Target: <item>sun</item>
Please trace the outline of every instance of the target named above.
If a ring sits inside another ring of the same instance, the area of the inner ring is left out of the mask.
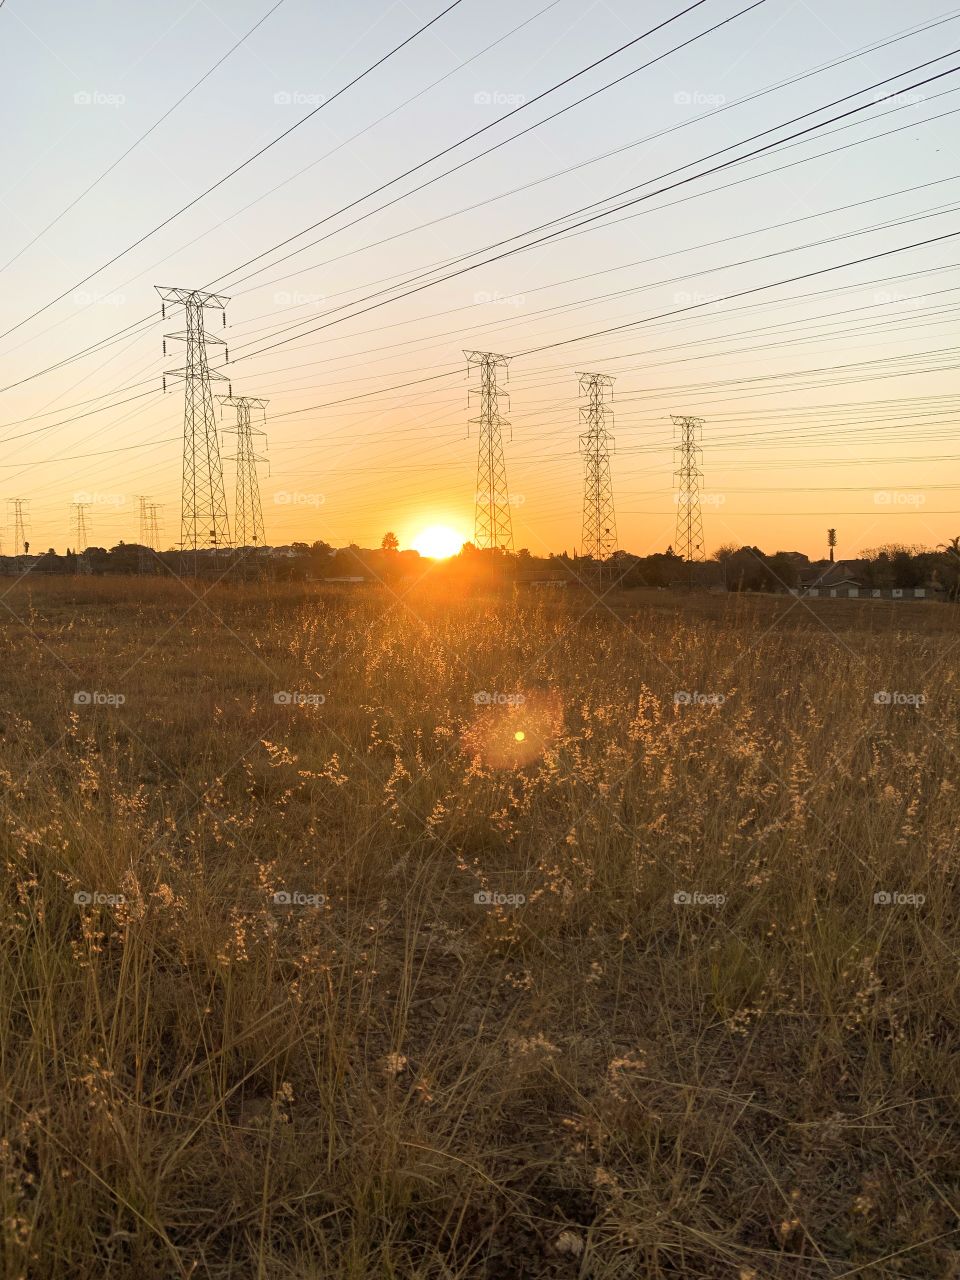
[[[457,554],[461,549],[464,539],[453,529],[445,525],[432,525],[422,530],[412,541],[413,548],[423,556],[432,559],[445,559]]]

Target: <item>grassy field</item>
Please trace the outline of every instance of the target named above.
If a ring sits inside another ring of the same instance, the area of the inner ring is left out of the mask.
[[[0,968],[0,1192],[3,1220],[2,1277],[211,1277],[458,1280],[960,1276],[960,932],[958,926],[960,615],[950,606],[631,594],[602,605],[525,595],[458,601],[436,580],[401,597],[384,588],[188,588],[173,582],[75,579],[3,584],[0,626],[3,947]]]

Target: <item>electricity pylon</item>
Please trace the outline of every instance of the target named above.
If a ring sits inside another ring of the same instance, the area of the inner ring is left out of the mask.
[[[161,542],[158,521],[158,513],[162,508],[161,504],[151,503],[147,506],[148,516],[148,547],[159,555],[161,549],[160,540]]]
[[[18,557],[25,555],[29,545],[25,536],[25,528],[24,507],[29,500],[20,498],[12,498],[7,500],[13,507],[14,531],[14,555]]]
[[[91,503],[86,503],[77,502],[73,504],[74,516],[75,546],[75,570],[77,574],[82,574],[90,570],[89,562],[82,560],[83,554],[89,546],[89,540],[86,519],[86,512]]]
[[[474,543],[478,549],[496,549],[513,552],[514,546],[501,428],[510,424],[500,415],[499,398],[506,393],[497,390],[497,369],[508,369],[509,357],[500,354],[464,350],[468,365],[479,367],[481,377],[480,388],[471,388],[469,395],[480,396],[480,414],[468,421],[479,425],[479,440]]]
[[[595,561],[602,581],[602,565],[616,549],[617,536],[609,453],[614,440],[606,426],[608,392],[612,395],[613,376],[597,373],[579,373],[580,394],[587,400],[579,409],[581,423],[585,428],[580,435],[580,447],[585,463],[581,554]]]
[[[153,557],[149,554],[149,536],[148,499],[146,495],[137,495],[139,504],[138,572],[141,576],[150,572],[152,568]]]
[[[181,377],[185,384],[181,533],[181,552],[192,557],[193,573],[198,574],[201,550],[208,549],[218,552],[229,547],[230,538],[221,460],[210,381],[228,381],[223,374],[209,367],[207,345],[213,343],[224,346],[227,362],[230,358],[225,340],[204,333],[204,311],[208,308],[221,310],[225,327],[227,297],[203,291],[156,286],[162,301],[164,319],[167,303],[183,304],[187,329],[164,336],[164,353],[167,338],[186,341],[186,366],[164,373],[164,390],[167,377]]]
[[[679,456],[679,465],[675,473],[678,479],[676,537],[676,550],[686,563],[705,561],[703,527],[699,485],[702,473],[699,465],[702,452],[699,440],[702,436],[703,419],[698,417],[671,415],[674,427],[680,431],[680,444],[674,447]]]
[[[231,460],[236,461],[236,480],[234,534],[237,549],[264,546],[264,527],[256,464],[267,460],[255,452],[253,436],[260,436],[266,439],[266,432],[251,425],[251,408],[265,409],[269,400],[245,396],[235,396],[217,397],[220,404],[235,407],[237,416],[236,427],[223,429],[237,435],[237,452]]]

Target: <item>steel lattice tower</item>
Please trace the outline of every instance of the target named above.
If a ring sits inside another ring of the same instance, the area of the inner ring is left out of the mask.
[[[463,351],[469,365],[480,368],[481,383],[479,388],[471,388],[470,395],[480,395],[480,414],[468,421],[479,425],[479,439],[474,543],[478,549],[496,549],[513,552],[514,546],[501,428],[510,424],[500,415],[499,399],[504,393],[497,389],[497,369],[508,369],[509,357],[487,352]]]
[[[86,512],[91,503],[73,503],[74,513],[74,526],[77,556],[81,554],[89,547],[88,531],[86,521]]]
[[[24,506],[28,500],[20,498],[12,498],[7,501],[13,506],[14,526],[14,555],[18,557],[26,554],[27,544],[25,533]]]
[[[585,429],[580,433],[580,449],[585,461],[583,518],[581,554],[602,565],[616,549],[617,536],[609,452],[614,440],[606,425],[608,391],[612,396],[613,377],[598,373],[579,373],[580,392],[587,402],[580,407],[580,420]]]
[[[79,575],[89,572],[91,568],[90,564],[82,558],[84,552],[89,548],[89,539],[86,520],[86,511],[91,504],[78,502],[73,504],[74,518],[75,552],[75,572]]]
[[[679,467],[675,473],[678,479],[676,537],[676,552],[688,563],[705,560],[703,526],[699,487],[701,475],[700,462],[702,451],[699,441],[702,435],[703,419],[698,417],[672,415],[673,426],[680,431],[680,444],[674,447],[679,455]]]
[[[148,545],[151,550],[159,554],[161,549],[160,544],[160,537],[157,512],[162,509],[159,504],[154,503],[150,503],[147,508],[148,514]]]
[[[222,469],[210,381],[227,381],[223,374],[209,367],[207,345],[213,343],[224,346],[227,361],[230,357],[224,339],[212,337],[204,332],[204,311],[208,308],[221,310],[226,326],[226,297],[201,291],[157,286],[162,301],[164,319],[167,302],[183,304],[187,326],[184,331],[165,335],[164,350],[166,355],[166,338],[185,341],[187,350],[185,367],[168,371],[164,376],[164,390],[167,377],[182,377],[185,384],[181,535],[181,552],[192,554],[194,574],[199,570],[199,552],[204,549],[219,551],[229,547],[230,537]]]
[[[237,422],[235,427],[224,429],[237,434],[237,452],[233,459],[236,463],[235,519],[234,526],[235,544],[240,549],[248,547],[262,547],[265,541],[263,519],[256,464],[267,460],[255,452],[253,436],[267,437],[264,431],[251,425],[251,407],[265,410],[268,400],[245,396],[217,397],[221,405],[236,407]]]
[[[150,548],[149,537],[148,500],[146,495],[137,495],[139,503],[138,574],[143,575],[149,572],[151,565],[152,558],[148,553]]]

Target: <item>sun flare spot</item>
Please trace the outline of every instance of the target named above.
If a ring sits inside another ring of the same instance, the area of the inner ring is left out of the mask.
[[[457,555],[463,544],[464,538],[448,525],[432,525],[423,530],[413,539],[412,546],[422,556],[433,559],[444,559]]]
[[[525,740],[525,734],[522,730],[515,732],[514,737],[517,742],[521,742]]]

